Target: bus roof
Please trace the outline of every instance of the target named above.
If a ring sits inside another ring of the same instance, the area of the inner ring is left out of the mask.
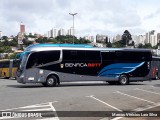
[[[28,51],[33,48],[38,47],[72,47],[85,48],[89,48],[93,47],[93,46],[85,44],[50,44],[46,43],[44,44],[34,44],[29,46],[24,50],[27,51]]]
[[[36,46],[38,47],[33,47],[29,50],[32,51],[40,51],[55,50],[63,50],[61,49],[66,50],[96,50],[104,52],[107,51],[105,52],[112,51],[130,51],[145,52],[150,52],[152,51],[148,49],[144,49],[130,48],[103,48],[89,47],[74,47],[76,46],[72,47],[64,47],[60,46],[62,47],[57,46],[53,47],[54,46]]]

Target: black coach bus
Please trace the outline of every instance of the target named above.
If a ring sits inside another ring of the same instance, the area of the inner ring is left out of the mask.
[[[134,49],[112,48],[102,48],[78,47],[75,46],[69,47],[38,46],[32,47],[30,50],[26,51],[22,59],[19,69],[17,73],[17,81],[20,83],[41,83],[45,86],[55,86],[61,82],[78,81],[105,81],[109,83],[109,84],[113,84],[118,83],[122,85],[128,84],[130,82],[141,81],[145,81],[151,79],[150,72],[151,65],[152,55],[150,50],[142,49]]]

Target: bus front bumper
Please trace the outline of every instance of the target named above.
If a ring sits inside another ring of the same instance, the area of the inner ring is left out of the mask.
[[[17,82],[20,83],[25,84],[25,82],[24,75],[19,76],[21,77],[17,77]]]

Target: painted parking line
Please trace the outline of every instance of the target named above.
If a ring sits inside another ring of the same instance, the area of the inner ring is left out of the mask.
[[[13,110],[17,110],[31,108],[44,107],[51,106],[49,104],[50,102],[46,102],[48,103],[43,103],[32,105],[22,107],[14,108],[9,109],[1,110],[0,111],[6,111]],[[53,103],[58,102],[56,101],[51,102]]]
[[[96,100],[97,101],[98,101],[114,109],[118,111],[123,111],[119,109],[103,101],[95,97],[93,96],[95,95],[89,95],[91,96],[87,96],[85,97],[89,97]]]
[[[150,91],[142,89],[136,88],[133,90],[138,90],[150,93],[160,95],[160,93]]]
[[[59,120],[57,113],[55,111],[56,111],[52,104],[53,104],[53,102],[49,102],[49,106],[51,107],[52,111],[54,112],[56,113],[54,113],[55,117],[46,118],[40,119],[36,119],[39,120]]]
[[[18,119],[16,118],[20,119],[20,117],[17,117],[10,115],[13,114],[14,111],[12,110],[15,110],[20,113],[21,112],[23,113],[25,110],[26,112],[31,111],[43,112],[47,111],[45,112],[49,111],[53,111],[54,117],[51,117],[39,119],[36,120],[59,120],[58,116],[54,107],[53,108],[53,103],[58,102],[56,101],[52,102],[44,103],[32,105],[21,107],[9,109],[1,110],[0,109],[0,113],[2,111],[2,117],[0,117],[0,120],[3,119],[1,120],[8,119]],[[3,116],[4,115],[8,114],[7,115],[9,114],[9,116]]]
[[[54,103],[50,102],[49,103],[49,104],[53,112],[55,112],[55,114],[53,115],[55,115],[54,119],[57,120],[59,120],[57,113],[54,111],[56,111],[52,104]]]
[[[119,91],[114,92],[120,94],[130,97],[143,101],[154,104],[156,103],[154,102],[140,98],[130,95],[123,93]]]
[[[157,103],[152,106],[142,108],[138,108],[134,110],[131,110],[136,112],[132,112],[130,113],[142,112],[150,109],[155,108],[160,106],[160,102],[158,103]],[[125,117],[116,117],[110,120],[119,120]],[[104,119],[99,119],[102,120],[107,120],[107,118],[102,118]]]

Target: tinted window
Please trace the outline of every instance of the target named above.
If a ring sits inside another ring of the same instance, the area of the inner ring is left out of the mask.
[[[8,68],[9,66],[9,61],[3,61],[0,63],[2,68]]]
[[[116,52],[116,58],[117,60],[128,61],[147,61],[151,59],[150,57],[150,53],[148,52],[143,52],[129,51],[125,52],[127,51],[120,52],[122,51],[118,52]]]
[[[115,52],[101,52],[102,57],[103,61],[111,61],[115,60]]]
[[[29,68],[34,67],[39,65],[43,65],[51,62],[58,61],[60,57],[60,51],[43,51],[41,52],[36,52],[31,54],[29,58],[27,63],[27,67],[25,68]]]
[[[100,61],[101,59],[100,55],[100,51],[86,51],[86,60],[89,61]]]
[[[68,61],[74,61],[72,60],[77,61],[84,61],[85,59],[85,51],[81,50],[63,50],[63,60]]]
[[[38,64],[44,64],[56,61],[58,61],[60,57],[60,51],[42,51],[44,52],[39,52],[38,55]]]
[[[14,60],[13,63],[13,67],[19,67],[20,63],[20,60]]]

